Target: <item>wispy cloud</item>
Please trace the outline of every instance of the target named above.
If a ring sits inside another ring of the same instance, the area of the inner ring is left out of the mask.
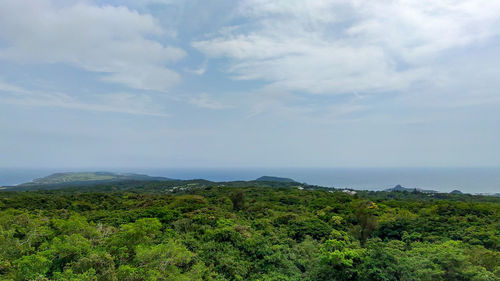
[[[145,115],[161,117],[167,117],[168,115],[161,107],[154,103],[150,96],[143,94],[119,93],[97,95],[93,95],[88,99],[91,101],[79,99],[65,93],[32,91],[13,85],[0,82],[0,103],[22,106],[39,107],[52,107],[102,112],[109,112],[139,115]]]
[[[189,103],[201,108],[214,109],[212,110],[226,109],[232,107],[231,105],[223,103],[215,99],[211,96],[205,93],[203,93],[189,99]]]
[[[4,82],[1,79],[0,81],[0,92],[20,93],[26,94],[30,92],[30,91],[27,90],[12,84]]]
[[[202,75],[206,72],[208,65],[208,60],[205,60],[198,68],[194,69],[186,69],[187,72],[192,73],[198,75]]]

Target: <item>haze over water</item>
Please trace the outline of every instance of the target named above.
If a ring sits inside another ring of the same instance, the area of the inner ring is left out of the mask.
[[[0,185],[13,185],[30,181],[36,178],[45,176],[57,172],[80,171],[104,171],[142,173],[152,176],[160,176],[179,179],[204,179],[215,181],[252,180],[264,175],[288,177],[300,182],[330,187],[375,190],[380,190],[392,187],[398,184],[408,188],[430,189],[442,192],[449,192],[455,189],[468,193],[500,193],[500,167],[491,167],[489,168],[188,168],[154,168],[149,169],[141,168],[134,169],[130,168],[117,169],[103,168],[71,169],[32,169],[4,168],[0,169]]]

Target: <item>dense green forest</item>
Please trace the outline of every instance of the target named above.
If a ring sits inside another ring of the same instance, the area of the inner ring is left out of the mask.
[[[0,280],[98,280],[102,281],[169,280],[472,280],[500,280],[500,198],[454,194],[429,194],[417,192],[360,192],[353,194],[316,187],[296,188],[297,183],[245,182],[216,183],[201,181],[135,182],[75,188],[16,192],[8,191],[0,192]]]

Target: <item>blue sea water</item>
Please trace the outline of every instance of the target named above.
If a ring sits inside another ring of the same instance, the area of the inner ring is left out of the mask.
[[[25,182],[57,172],[78,171],[104,171],[141,173],[153,176],[161,176],[179,179],[205,179],[215,181],[251,180],[264,175],[286,177],[305,183],[330,187],[375,190],[380,190],[392,187],[398,184],[408,188],[432,189],[442,192],[447,192],[457,189],[467,193],[500,193],[500,167],[495,168],[188,168],[184,168],[126,169],[93,168],[81,169],[34,169],[0,168],[0,186],[13,185]]]

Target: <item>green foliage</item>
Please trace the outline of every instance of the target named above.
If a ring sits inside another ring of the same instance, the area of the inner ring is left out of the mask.
[[[161,244],[149,246],[139,245],[136,249],[135,263],[141,270],[146,280],[201,280],[207,270],[206,269],[203,263],[197,262],[194,261],[194,255],[182,245],[174,241],[165,241]]]
[[[356,196],[317,187],[295,188],[296,183],[258,182],[236,182],[220,184],[201,181],[184,182],[140,182],[46,191],[0,192],[0,280],[20,281],[25,280],[147,281],[160,280],[318,280],[404,281],[425,280],[459,281],[500,280],[500,199],[462,195],[427,195],[416,192],[359,192]]]
[[[13,264],[17,270],[16,275],[17,279],[22,280],[31,280],[36,279],[39,277],[43,277],[49,271],[51,263],[49,259],[40,254],[36,254],[32,255],[24,256],[17,260]]]
[[[177,209],[183,212],[187,212],[199,209],[207,205],[206,199],[202,197],[197,195],[179,195],[181,196],[176,196],[174,200],[170,205],[169,207],[173,209]]]
[[[357,208],[355,212],[356,217],[359,224],[359,237],[363,245],[367,239],[371,236],[372,232],[376,229],[377,225],[376,212],[378,208],[378,204],[371,202],[361,202]]]
[[[95,270],[91,269],[83,273],[74,273],[72,269],[68,269],[61,273],[62,272],[55,272],[53,280],[56,281],[96,281],[98,280],[98,276],[96,275]]]
[[[230,198],[232,202],[233,206],[233,210],[237,210],[235,211],[241,210],[245,208],[245,200],[244,195],[242,190],[238,190],[232,194]]]

